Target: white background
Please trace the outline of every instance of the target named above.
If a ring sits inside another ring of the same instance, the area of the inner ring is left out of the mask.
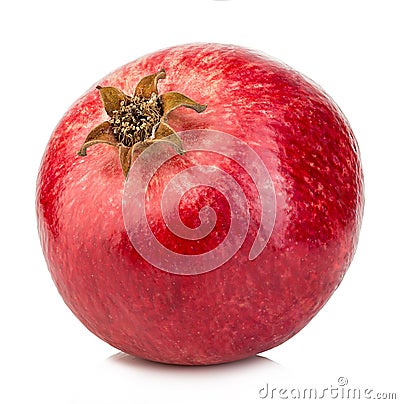
[[[336,387],[338,377],[347,377],[350,387],[370,388],[377,392],[396,392],[400,400],[399,356],[399,205],[400,105],[399,12],[396,1],[214,1],[210,0],[186,1],[37,1],[3,2],[0,8],[1,83],[1,262],[0,403],[175,403],[268,402],[258,397],[258,391],[268,383],[270,387]],[[366,183],[366,207],[359,247],[352,265],[341,285],[329,302],[304,330],[284,344],[257,357],[227,365],[194,368],[154,364],[121,354],[87,331],[64,305],[51,280],[38,242],[34,204],[36,175],[42,154],[53,129],[66,110],[89,86],[115,68],[147,53],[172,45],[197,41],[231,43],[255,48],[279,58],[316,81],[335,99],[350,121],[360,144]]]

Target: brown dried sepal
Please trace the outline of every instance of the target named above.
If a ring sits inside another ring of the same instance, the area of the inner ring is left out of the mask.
[[[158,96],[157,81],[166,77],[165,69],[141,79],[135,89],[133,96],[128,96],[118,89],[113,87],[105,87],[97,86],[106,112],[110,119],[91,130],[77,155],[85,156],[87,148],[94,144],[103,143],[119,148],[119,158],[125,178],[129,171],[133,156],[141,152],[153,143],[159,141],[167,143],[174,147],[182,155],[184,151],[181,140],[174,130],[166,122],[169,113],[180,107],[190,108],[201,114],[207,106],[199,104],[182,94],[175,92],[168,92]]]

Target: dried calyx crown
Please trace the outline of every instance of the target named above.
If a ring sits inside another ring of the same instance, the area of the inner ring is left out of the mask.
[[[182,106],[193,109],[199,113],[206,109],[206,105],[199,104],[179,92],[167,92],[159,96],[157,86],[158,80],[166,77],[165,69],[163,69],[156,73],[142,78],[137,85],[133,96],[128,96],[117,88],[97,86],[106,112],[110,119],[91,130],[77,154],[85,157],[87,148],[95,144],[104,143],[118,148],[120,160],[123,172],[126,178],[130,168],[133,154],[141,151],[153,143],[159,141],[170,143],[181,154],[185,153],[179,135],[167,124],[168,114],[177,108]]]

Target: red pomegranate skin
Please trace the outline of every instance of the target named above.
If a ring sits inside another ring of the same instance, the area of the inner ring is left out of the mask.
[[[197,242],[181,239],[169,231],[161,217],[160,200],[163,189],[172,176],[184,168],[200,164],[215,165],[236,178],[246,195],[250,210],[251,222],[244,244],[231,260],[212,271],[196,275],[182,275],[166,272],[151,265],[136,252],[128,237],[122,214],[122,201],[125,181],[119,162],[117,149],[103,144],[92,146],[85,157],[78,156],[77,152],[91,129],[107,119],[96,85],[74,103],[61,120],[52,135],[43,157],[37,182],[37,212],[39,233],[45,258],[52,277],[65,303],[89,330],[111,345],[132,355],[164,363],[193,365],[222,363],[241,359],[270,349],[284,342],[304,327],[323,306],[340,283],[352,259],[358,239],[363,209],[363,179],[358,146],[348,122],[338,107],[317,85],[283,63],[244,48],[217,44],[191,44],[162,50],[129,63],[110,74],[96,84],[116,87],[131,95],[140,78],[164,68],[168,76],[158,84],[159,93],[177,91],[208,107],[202,114],[181,107],[171,113],[168,122],[177,131],[196,129],[213,129],[232,135],[249,145],[261,158],[271,177],[276,195],[276,220],[270,239],[262,253],[251,262],[248,257],[260,220],[260,202],[254,183],[237,163],[214,153],[201,152],[178,156],[163,167],[150,184],[147,211],[156,238],[171,250],[184,254],[200,254],[217,246],[226,235],[230,219],[229,206],[219,191],[208,187],[198,187],[185,194],[179,205],[180,216],[187,227],[199,225],[198,211],[206,204],[213,206],[218,218],[215,227],[208,236]]]

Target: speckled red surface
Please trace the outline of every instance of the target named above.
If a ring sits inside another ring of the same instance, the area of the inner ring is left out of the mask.
[[[242,48],[200,44],[168,49],[142,58],[116,70],[97,84],[117,86],[130,95],[141,77],[165,67],[167,78],[159,82],[159,92],[178,91],[209,107],[203,114],[181,109],[171,113],[169,123],[177,130],[207,128],[226,132],[243,140],[260,155],[270,174],[276,191],[277,215],[274,230],[265,250],[255,261],[248,261],[248,254],[257,229],[260,207],[253,184],[235,163],[220,156],[199,153],[172,160],[152,187],[154,205],[148,208],[157,238],[172,250],[203,252],[217,245],[226,233],[230,217],[223,195],[206,187],[196,188],[181,201],[181,218],[189,226],[198,226],[198,211],[206,202],[215,208],[218,218],[216,226],[209,236],[195,245],[172,235],[162,221],[156,199],[169,175],[183,167],[210,162],[235,176],[250,202],[251,223],[245,243],[230,261],[211,272],[190,276],[167,273],[150,265],[134,250],[125,230],[122,212],[124,181],[116,149],[103,145],[91,146],[86,157],[77,157],[77,152],[91,128],[107,119],[97,90],[93,87],[74,104],[56,127],[44,155],[38,179],[37,210],[40,237],[47,263],[55,283],[65,302],[86,327],[108,343],[128,353],[156,361],[181,364],[213,364],[240,359],[269,349],[285,341],[305,326],[324,304],[341,281],[350,263],[357,243],[363,207],[362,175],[358,147],[352,132],[342,113],[323,91],[310,81],[281,63]]]

